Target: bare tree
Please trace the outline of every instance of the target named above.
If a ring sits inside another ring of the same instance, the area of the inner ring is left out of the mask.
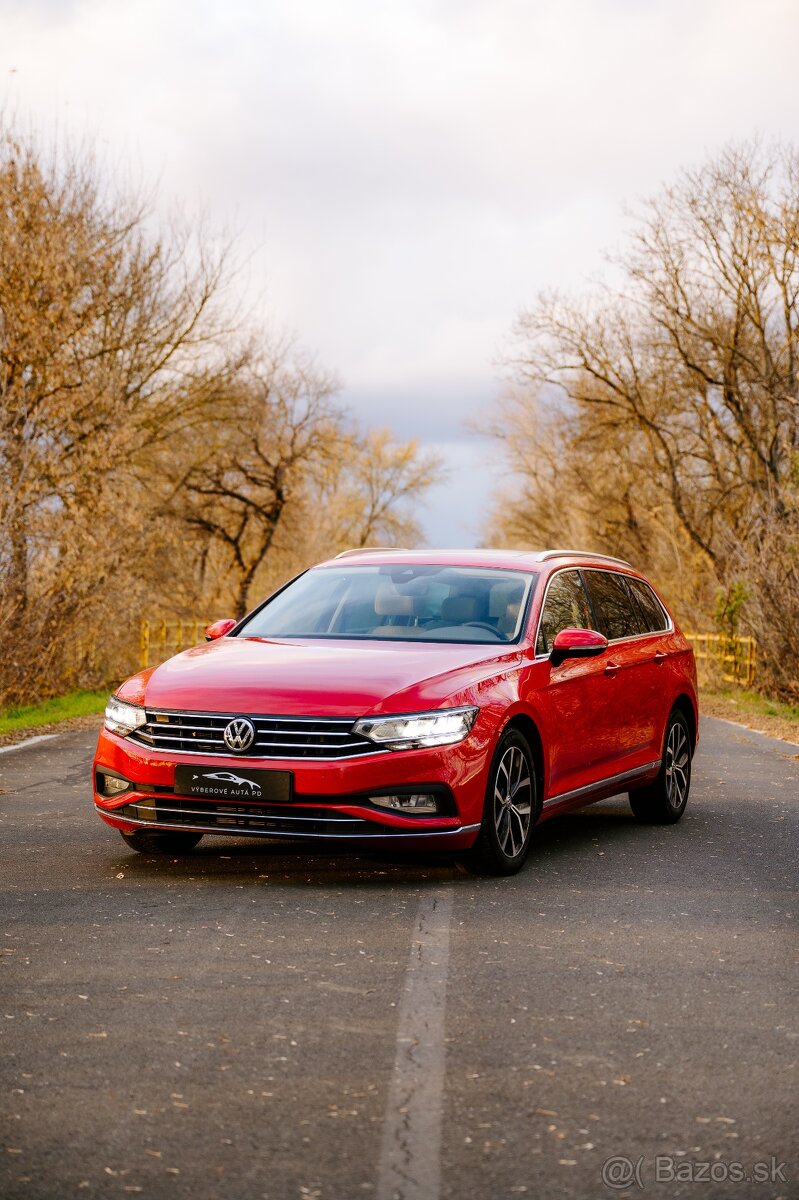
[[[287,341],[261,335],[242,322],[230,295],[231,249],[179,225],[159,228],[143,202],[105,184],[89,152],[42,152],[34,141],[0,126],[0,630],[16,629],[7,654],[0,659],[0,706],[120,676],[133,667],[138,624],[143,615],[187,617],[231,603],[242,614],[256,591],[262,592],[321,556],[374,537],[390,541],[419,534],[411,508],[435,476],[434,462],[414,445],[395,442],[385,433],[359,433],[334,401],[335,381]]]
[[[322,474],[326,460],[334,455],[343,443],[339,414],[331,402],[336,383],[303,355],[278,347],[271,358],[238,383],[232,405],[235,418],[218,443],[212,443],[202,459],[192,464],[176,489],[172,504],[188,525],[219,544],[227,554],[234,581],[236,616],[243,616],[248,609],[251,587],[286,520],[287,510],[296,502],[311,477]]]
[[[420,500],[442,477],[442,462],[436,454],[422,451],[416,440],[397,441],[388,429],[372,429],[361,435],[354,433],[348,439],[347,452],[332,462],[320,500],[327,519],[324,524],[327,542],[338,549],[362,547],[369,544],[414,545],[422,541],[422,530],[413,510]]]
[[[797,510],[797,453],[799,449],[799,392],[797,388],[797,353],[799,349],[799,156],[788,148],[769,154],[756,145],[729,148],[648,203],[640,215],[628,251],[619,262],[624,278],[622,286],[575,302],[549,294],[521,315],[517,324],[518,354],[512,361],[518,381],[531,387],[527,402],[552,414],[549,427],[566,468],[560,482],[536,460],[536,471],[548,478],[555,505],[565,519],[581,506],[594,514],[595,541],[615,549],[639,534],[639,550],[649,557],[655,513],[673,548],[688,539],[707,579],[724,586],[742,566],[738,531],[768,527],[770,540],[782,536],[782,555],[796,554],[792,530]],[[568,464],[582,459],[582,477],[565,498],[565,481],[574,475]],[[533,485],[532,510],[541,512],[542,490]],[[504,439],[515,445],[519,438],[518,420]],[[769,656],[767,621],[757,629]],[[757,590],[759,566],[754,555],[749,563]]]
[[[208,554],[215,554],[217,576],[231,587],[236,615],[243,616],[250,606],[254,586],[264,590],[271,581],[301,569],[318,558],[377,539],[392,544],[407,538],[419,541],[420,529],[407,509],[437,480],[439,467],[434,455],[423,455],[414,442],[400,443],[384,430],[359,435],[333,401],[336,382],[290,344],[277,343],[266,361],[239,384],[232,407],[236,415],[223,437],[210,445],[202,459],[192,464],[175,489],[170,508],[205,540]]]
[[[90,155],[63,153],[44,156],[32,142],[0,128],[0,587],[5,618],[25,622],[26,669],[8,661],[0,671],[0,695],[31,694],[31,675],[40,689],[58,688],[64,648],[75,642],[75,623],[89,624],[109,603],[100,603],[98,582],[125,563],[144,562],[155,541],[141,519],[136,554],[119,550],[117,531],[127,523],[115,510],[134,501],[145,516],[152,487],[151,459],[159,447],[194,422],[205,420],[212,381],[226,372],[229,349],[221,341],[229,325],[220,303],[225,279],[225,251],[213,257],[176,228],[158,236],[142,202],[104,190]]]

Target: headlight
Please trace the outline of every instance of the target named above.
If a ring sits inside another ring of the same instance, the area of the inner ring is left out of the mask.
[[[370,718],[362,718],[355,723],[354,732],[391,750],[409,749],[454,744],[461,741],[468,735],[479,711],[477,707],[470,706],[408,715]]]
[[[126,703],[112,695],[105,709],[105,728],[121,736],[125,736],[146,724],[146,714],[143,708]]]

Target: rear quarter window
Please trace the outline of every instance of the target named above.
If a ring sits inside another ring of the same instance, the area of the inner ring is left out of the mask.
[[[638,606],[647,631],[652,632],[665,631],[668,627],[668,618],[661,604],[648,584],[641,580],[630,577],[627,577],[626,581]]]

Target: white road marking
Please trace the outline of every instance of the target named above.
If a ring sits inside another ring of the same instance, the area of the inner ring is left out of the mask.
[[[753,733],[771,740],[783,741],[789,746],[794,747],[799,746],[799,743],[778,736],[765,730],[761,730],[741,723],[728,718],[712,716],[703,718],[700,711],[700,719],[708,719],[721,721],[749,733]]]
[[[44,735],[38,735],[15,744],[8,746],[0,747],[0,754],[15,751],[60,736],[57,734],[46,734]]]
[[[444,1027],[452,890],[446,887],[426,892],[420,901],[398,1018],[396,1057],[384,1124],[376,1200],[437,1200],[440,1192],[440,1159],[445,1063]]]

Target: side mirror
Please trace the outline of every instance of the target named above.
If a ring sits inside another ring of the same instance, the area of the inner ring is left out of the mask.
[[[593,657],[601,654],[608,648],[608,641],[603,635],[594,630],[571,628],[566,628],[558,633],[554,640],[550,657],[552,664],[556,666],[567,658],[576,658]]]
[[[206,628],[205,633],[206,641],[211,641],[223,637],[231,631],[237,624],[237,620],[230,618],[219,620],[211,624]]]

